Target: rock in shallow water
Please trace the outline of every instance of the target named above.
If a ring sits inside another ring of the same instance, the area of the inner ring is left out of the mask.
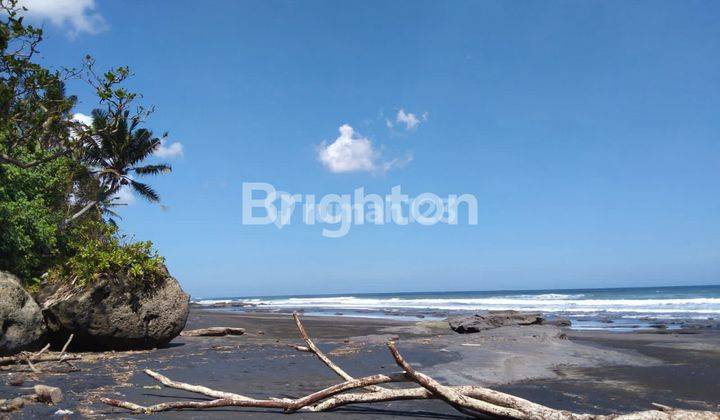
[[[23,350],[34,350],[43,345],[46,334],[45,324],[39,306],[28,292],[24,290],[19,279],[10,273],[0,271],[0,355],[10,355]]]
[[[540,313],[522,312],[511,310],[505,311],[487,311],[479,312],[471,316],[453,318],[449,320],[449,324],[452,330],[460,334],[475,333],[482,331],[506,326],[533,325],[542,324],[543,318]]]
[[[166,277],[152,284],[131,284],[118,278],[106,278],[81,287],[74,287],[64,284],[50,284],[43,286],[37,296],[53,342],[57,345],[62,344],[72,332],[75,336],[72,345],[72,349],[93,350],[121,350],[155,348],[166,345],[184,329],[189,311],[189,297],[181,288],[178,282],[166,272]]]
[[[542,322],[543,325],[552,325],[560,327],[569,327],[573,324],[571,320],[566,318],[556,317],[557,318],[548,319],[544,319]]]

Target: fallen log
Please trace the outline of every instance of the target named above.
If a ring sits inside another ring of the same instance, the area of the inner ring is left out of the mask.
[[[181,332],[180,336],[191,337],[218,337],[232,335],[238,336],[242,335],[246,332],[243,328],[223,327],[211,327],[199,329],[188,330]]]
[[[326,411],[350,404],[422,399],[440,399],[467,416],[478,418],[501,417],[523,420],[545,419],[554,420],[720,420],[720,413],[705,411],[682,410],[656,405],[657,409],[621,415],[595,415],[558,410],[529,401],[516,396],[477,386],[467,386],[455,387],[443,385],[434,379],[414,369],[404,358],[394,342],[387,343],[390,353],[403,372],[389,375],[379,374],[354,379],[322,352],[309,337],[298,316],[293,314],[299,331],[307,346],[296,346],[299,351],[314,353],[319,359],[345,381],[296,399],[284,398],[258,399],[238,394],[211,389],[203,386],[174,381],[156,372],[145,370],[146,374],[166,386],[200,394],[215,399],[207,401],[175,401],[146,406],[127,401],[105,398],[100,399],[105,404],[139,413],[149,414],[173,410],[190,409],[203,409],[223,407],[276,408],[288,413],[300,411]],[[403,389],[385,388],[378,386],[392,382],[413,382],[419,384],[419,388]],[[357,390],[370,392],[347,392]]]

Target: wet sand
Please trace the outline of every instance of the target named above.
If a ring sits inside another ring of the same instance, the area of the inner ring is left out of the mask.
[[[720,334],[716,331],[704,331],[697,334],[580,332],[549,326],[508,327],[477,334],[460,335],[451,331],[444,322],[412,322],[346,317],[306,317],[303,322],[316,343],[350,374],[360,376],[398,371],[385,346],[389,339],[396,340],[402,353],[417,369],[453,385],[484,384],[557,408],[596,413],[606,413],[649,409],[651,401],[687,408],[720,410]],[[187,328],[218,326],[244,327],[247,331],[244,336],[211,338],[179,337],[167,348],[140,352],[94,354],[95,361],[78,363],[79,372],[30,374],[22,388],[7,385],[8,372],[0,370],[0,399],[27,393],[36,382],[57,386],[65,391],[66,401],[55,407],[34,404],[11,416],[15,418],[45,417],[60,409],[71,409],[76,416],[126,418],[146,417],[102,405],[96,400],[102,396],[123,399],[143,404],[199,397],[195,394],[164,388],[158,389],[156,382],[141,372],[146,368],[158,371],[173,379],[260,398],[301,396],[338,382],[338,378],[313,355],[293,350],[287,344],[302,344],[292,319],[286,315],[225,313],[193,309]],[[453,409],[438,401],[405,401],[342,408],[331,413],[297,413],[294,418],[461,418]],[[159,418],[277,418],[286,416],[274,410],[232,408],[211,410],[162,413]]]

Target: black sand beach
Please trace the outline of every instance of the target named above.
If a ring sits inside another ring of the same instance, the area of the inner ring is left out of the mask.
[[[553,326],[505,327],[476,334],[459,335],[450,330],[445,322],[413,322],[342,317],[308,317],[303,320],[309,333],[329,356],[352,375],[366,375],[399,371],[384,344],[392,338],[408,360],[420,371],[452,385],[483,384],[551,406],[580,412],[609,413],[650,409],[653,402],[694,409],[720,410],[720,335],[716,329],[688,334],[672,332],[640,333],[615,333],[563,330]],[[168,348],[148,351],[94,354],[92,361],[78,363],[79,372],[28,374],[23,387],[8,386],[9,371],[0,371],[0,399],[28,393],[28,388],[39,382],[64,389],[66,400],[54,407],[33,403],[10,418],[46,417],[61,409],[74,411],[73,417],[145,417],[100,404],[99,397],[117,398],[144,404],[193,398],[197,395],[157,386],[156,382],[141,372],[146,368],[158,371],[176,380],[256,397],[297,397],[338,382],[338,378],[313,355],[290,348],[287,344],[302,344],[292,319],[288,315],[227,313],[192,309],[187,328],[218,326],[243,327],[247,332],[244,336],[211,338],[177,337]],[[438,401],[406,401],[342,408],[330,413],[296,413],[296,418],[459,418],[460,414]],[[278,410],[232,409],[161,413],[160,418],[273,418],[283,416]]]

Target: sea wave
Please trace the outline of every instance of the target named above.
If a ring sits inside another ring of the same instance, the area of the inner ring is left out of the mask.
[[[720,314],[720,298],[659,298],[637,299],[600,299],[586,298],[581,294],[574,295],[558,294],[541,294],[537,295],[521,295],[490,297],[446,298],[413,298],[391,297],[384,298],[347,296],[329,297],[305,297],[241,300],[244,302],[265,307],[282,309],[307,308],[334,310],[388,310],[399,309],[414,310],[461,311],[488,310],[518,310],[557,313],[565,312],[595,314],[599,313],[668,314],[686,313],[691,314]],[[233,300],[204,300],[196,303],[208,305],[219,303],[229,303]]]

